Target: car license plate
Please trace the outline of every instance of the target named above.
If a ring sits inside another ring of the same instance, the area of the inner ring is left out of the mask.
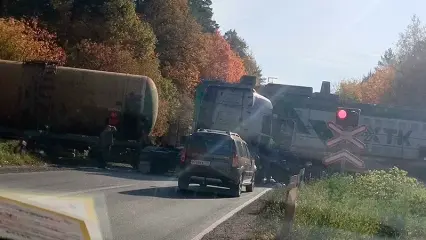
[[[196,160],[191,160],[191,164],[196,165],[206,166],[210,166],[210,161]]]

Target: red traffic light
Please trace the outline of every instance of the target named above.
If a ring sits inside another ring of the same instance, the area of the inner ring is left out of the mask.
[[[347,112],[344,110],[342,109],[337,112],[337,117],[340,119],[345,119],[347,116]]]

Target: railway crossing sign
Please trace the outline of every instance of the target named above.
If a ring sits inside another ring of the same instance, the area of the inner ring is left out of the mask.
[[[341,162],[343,167],[345,162],[349,162],[350,163],[356,167],[360,168],[364,168],[365,166],[364,162],[356,156],[348,151],[348,150],[345,149],[331,155],[325,159],[324,159],[323,163],[326,165],[333,164],[331,163]]]
[[[328,122],[327,125],[332,131],[335,136],[335,137],[331,139],[326,142],[327,147],[331,147],[343,141],[351,143],[357,147],[362,150],[365,149],[365,144],[355,136],[367,130],[367,127],[363,125],[356,128],[351,131],[345,131],[339,126],[332,122]]]
[[[328,122],[327,125],[333,133],[334,137],[326,142],[327,147],[332,147],[339,143],[344,142],[350,143],[362,150],[366,147],[364,143],[355,136],[367,130],[367,126],[360,126],[349,131],[345,131],[342,127],[333,122]],[[324,165],[328,165],[337,162],[341,162],[341,170],[343,173],[345,166],[346,161],[350,163],[356,167],[361,168],[365,167],[364,161],[359,158],[345,149],[340,151],[329,156],[323,160]]]

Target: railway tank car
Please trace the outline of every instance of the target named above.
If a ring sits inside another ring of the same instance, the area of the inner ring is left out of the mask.
[[[143,76],[82,69],[57,66],[53,63],[33,61],[27,62],[20,62],[0,60],[0,125],[2,132],[6,129],[18,132],[48,129],[49,133],[60,134],[71,134],[89,136],[98,136],[105,126],[109,117],[113,114],[118,117],[119,121],[117,125],[117,140],[140,140],[142,136],[150,134],[155,125],[158,109],[158,94],[155,84],[150,78]]]

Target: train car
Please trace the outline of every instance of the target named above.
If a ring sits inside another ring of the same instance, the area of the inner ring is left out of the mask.
[[[150,78],[142,76],[57,66],[53,63],[33,61],[27,62],[20,62],[0,60],[0,124],[2,135],[6,132],[21,133],[43,130],[53,134],[63,134],[85,136],[98,136],[105,126],[112,115],[118,119],[117,127],[118,131],[116,135],[118,141],[139,141],[143,135],[148,135],[154,127],[156,121],[158,108],[158,94],[155,84]]]
[[[322,92],[312,93],[312,88],[308,87],[274,84],[264,86],[260,92],[273,101],[274,109],[273,139],[282,149],[287,150],[300,157],[321,161],[328,152],[325,142],[334,136],[326,124],[330,121],[335,121],[336,112],[338,107],[347,107],[361,109],[361,114],[359,120],[359,125],[366,125],[368,130],[359,137],[367,146],[366,151],[362,153],[364,159],[390,162],[395,160],[401,162],[425,160],[426,154],[426,112],[419,109],[398,108],[379,105],[352,103],[341,103],[339,96],[329,93],[329,82],[323,82]],[[367,166],[372,162],[366,161]]]

